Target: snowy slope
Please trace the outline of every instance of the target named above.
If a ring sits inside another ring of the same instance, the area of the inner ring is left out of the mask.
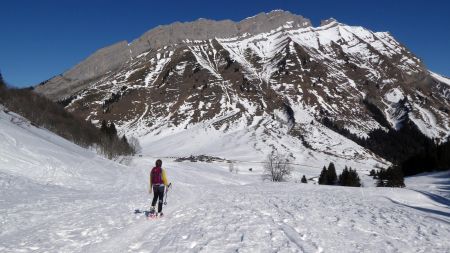
[[[448,174],[433,174],[416,177],[406,182],[412,185],[411,189],[354,188],[323,186],[311,184],[261,182],[261,164],[252,164],[255,170],[251,172],[247,171],[248,164],[235,163],[240,169],[240,174],[230,174],[225,163],[177,163],[165,158],[163,164],[174,187],[169,193],[164,218],[157,220],[147,220],[141,215],[132,214],[135,208],[148,208],[149,203],[147,175],[155,159],[150,157],[135,158],[131,165],[127,167],[102,159],[91,152],[80,148],[44,130],[35,128],[16,115],[0,111],[0,237],[0,252],[363,252],[448,252],[450,248],[450,213],[448,201]],[[314,173],[299,168],[296,174]],[[439,199],[429,194],[437,194],[436,189],[440,192]]]
[[[299,110],[298,113],[303,116],[299,118],[298,123],[304,127],[305,139],[311,143],[313,149],[304,149],[301,139],[292,137],[287,134],[289,128],[285,122],[270,122],[268,115],[264,115],[249,126],[244,122],[230,123],[226,131],[216,129],[212,126],[216,120],[206,122],[185,128],[181,127],[174,127],[159,131],[155,134],[148,134],[140,138],[144,154],[154,157],[184,157],[192,155],[203,155],[216,156],[230,160],[234,160],[242,162],[262,162],[275,147],[279,152],[291,157],[292,161],[306,166],[320,169],[332,161],[343,167],[347,165],[362,171],[369,171],[377,165],[386,166],[387,162],[373,156],[370,152],[318,123],[314,125],[309,125],[312,119],[306,112]],[[285,117],[281,112],[279,117]],[[266,127],[257,127],[261,124]]]
[[[103,187],[107,188],[120,186],[120,182],[115,182],[117,173],[125,169],[106,159],[101,158],[94,153],[78,146],[44,129],[37,128],[31,125],[27,120],[12,112],[6,113],[0,109],[0,136],[2,145],[0,147],[0,168],[3,172],[10,173],[15,176],[28,179],[40,184],[61,186],[78,189],[86,189]]]

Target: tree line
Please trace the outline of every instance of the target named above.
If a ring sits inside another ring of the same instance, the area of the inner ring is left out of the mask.
[[[362,138],[346,129],[339,126],[327,117],[322,118],[322,123],[330,129],[350,139],[392,163],[401,170],[404,176],[409,176],[424,172],[448,170],[450,167],[450,136],[444,143],[439,143],[423,134],[414,123],[407,116],[403,119],[402,126],[399,130],[393,129],[387,122],[382,112],[374,105],[365,100],[364,103],[376,121],[389,130],[377,129],[373,130],[368,134],[369,138]]]
[[[402,169],[398,166],[394,165],[386,169],[382,168],[377,171],[373,170],[371,170],[369,175],[373,177],[373,178],[377,180],[376,183],[377,187],[405,187],[404,179],[404,175]]]
[[[335,167],[334,163],[331,162],[328,166],[328,168],[324,166],[319,177],[318,182],[319,184],[324,185],[335,185],[355,187],[360,187],[361,185],[360,179],[358,174],[355,169],[354,171],[353,169],[346,166],[342,172],[339,176],[337,176]]]
[[[346,166],[343,170],[341,174],[337,175],[335,165],[331,162],[328,167],[324,166],[318,179],[318,184],[323,185],[335,185],[353,187],[362,187],[361,180],[356,170]],[[290,176],[293,170],[288,156],[276,152],[272,152],[267,156],[264,167],[263,179],[269,180],[275,182],[282,182],[287,180]],[[370,172],[370,176],[377,180],[377,187],[405,187],[403,173],[400,167],[396,166],[392,166],[387,169],[381,169],[378,171],[373,170]],[[303,183],[308,183],[308,182],[304,174],[299,182]]]

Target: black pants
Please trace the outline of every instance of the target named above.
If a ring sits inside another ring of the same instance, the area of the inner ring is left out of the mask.
[[[163,185],[154,185],[153,188],[154,196],[152,201],[152,205],[153,207],[155,206],[157,201],[158,201],[158,212],[161,212],[162,210],[163,203],[164,199],[164,194],[165,186]]]

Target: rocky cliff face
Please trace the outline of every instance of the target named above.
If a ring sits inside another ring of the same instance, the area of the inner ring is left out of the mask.
[[[314,152],[349,159],[373,157],[370,153],[347,139],[331,131],[319,122],[326,118],[362,137],[374,129],[398,128],[406,117],[412,120],[422,132],[433,138],[443,139],[449,135],[450,82],[445,78],[430,73],[418,58],[386,32],[373,32],[362,27],[349,26],[332,19],[324,21],[319,27],[313,27],[308,19],[281,10],[248,18],[240,22],[202,20],[157,27],[129,44],[122,42],[100,50],[67,72],[36,87],[37,91],[65,104],[66,108],[90,120],[115,120],[123,133],[141,136],[150,143],[161,138],[199,127],[225,135],[241,131],[249,148],[262,152],[268,148],[284,149],[297,157],[314,156]],[[382,121],[367,105],[376,106],[388,121]]]
[[[123,41],[99,50],[67,72],[48,81],[45,90],[46,95],[55,99],[69,95],[85,87],[91,80],[104,74],[109,71],[114,71],[122,66],[128,61],[147,51],[158,49],[167,45],[173,45],[188,40],[207,40],[213,38],[223,38],[251,34],[256,34],[269,31],[290,22],[297,27],[303,27],[311,25],[310,21],[300,16],[294,15],[288,12],[280,11],[274,11],[270,13],[261,13],[255,16],[236,23],[230,20],[218,21],[200,19],[194,22],[189,22],[183,23],[177,22],[169,25],[159,26],[145,33],[139,38],[130,43]]]

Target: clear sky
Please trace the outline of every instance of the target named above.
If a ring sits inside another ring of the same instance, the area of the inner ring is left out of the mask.
[[[20,87],[33,85],[65,71],[84,59],[98,49],[122,40],[130,41],[138,37],[146,31],[160,24],[167,24],[177,21],[192,21],[199,18],[240,20],[261,12],[268,12],[275,9],[281,9],[310,18],[315,26],[320,25],[320,20],[335,17],[339,22],[351,25],[360,25],[375,31],[389,31],[402,43],[426,63],[430,70],[450,77],[450,1],[442,0],[331,0],[327,1],[313,0],[184,0],[177,1],[135,0],[122,1],[106,0],[9,0],[0,3],[0,69],[5,80],[11,85]]]

